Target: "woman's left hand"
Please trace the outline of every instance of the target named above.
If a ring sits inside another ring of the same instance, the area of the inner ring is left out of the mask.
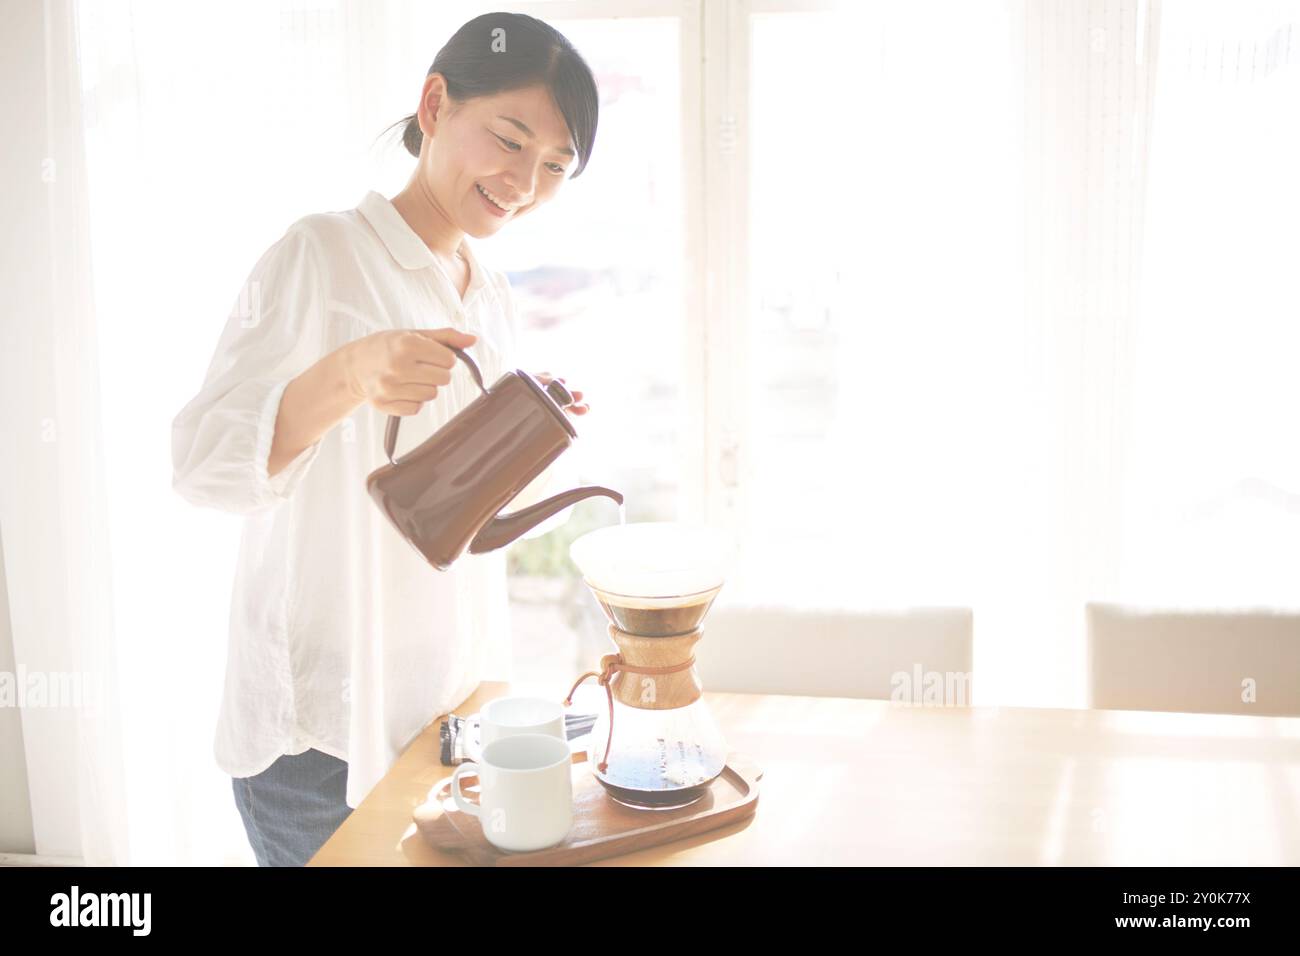
[[[582,400],[584,396],[583,391],[568,387],[563,377],[553,377],[549,372],[541,372],[533,376],[544,386],[549,384],[553,379],[565,384],[573,398],[574,402],[566,407],[566,411],[573,415],[578,416],[586,414],[590,409],[590,405]]]

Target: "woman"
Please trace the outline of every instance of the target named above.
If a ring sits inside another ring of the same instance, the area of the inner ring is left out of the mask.
[[[590,69],[562,34],[532,17],[494,12],[465,23],[439,52],[424,80],[418,111],[403,119],[403,144],[418,160],[407,186],[390,200],[371,191],[355,209],[300,218],[258,261],[222,334],[203,387],[173,423],[174,487],[191,502],[247,515],[233,596],[226,680],[215,743],[216,762],[232,777],[235,799],[259,865],[304,865],[426,725],[473,693],[485,665],[485,647],[505,635],[505,564],[501,553],[464,557],[446,572],[436,572],[388,525],[365,492],[365,477],[382,463],[386,415],[404,415],[397,453],[417,445],[477,395],[476,387],[449,347],[468,348],[489,383],[512,367],[517,316],[506,276],[481,265],[465,237],[486,238],[557,196],[565,180],[579,175],[590,157],[598,116],[597,89]],[[542,497],[549,470],[516,498],[512,508]],[[581,391],[572,390],[574,416],[587,412]]]

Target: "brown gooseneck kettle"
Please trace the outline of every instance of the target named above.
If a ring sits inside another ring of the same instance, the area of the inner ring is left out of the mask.
[[[577,434],[563,409],[574,399],[558,379],[544,386],[521,369],[504,374],[490,389],[485,388],[480,369],[462,349],[451,348],[467,366],[482,393],[414,450],[393,460],[400,416],[389,416],[383,444],[388,461],[367,477],[367,491],[399,533],[437,570],[446,570],[468,547],[470,553],[486,553],[503,547],[560,510],[588,497],[607,496],[622,504],[622,494],[601,486],[578,487],[506,515],[497,513],[570,446]]]

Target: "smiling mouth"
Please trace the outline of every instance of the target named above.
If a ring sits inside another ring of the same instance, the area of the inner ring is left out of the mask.
[[[519,207],[512,207],[504,205],[480,185],[476,183],[475,186],[477,192],[490,204],[503,213],[511,213]]]

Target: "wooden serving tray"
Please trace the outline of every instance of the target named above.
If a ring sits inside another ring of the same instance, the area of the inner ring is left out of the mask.
[[[478,818],[459,810],[451,796],[451,777],[433,786],[425,802],[413,812],[417,827],[433,848],[456,853],[475,866],[572,866],[627,853],[713,829],[750,817],[756,811],[761,770],[745,755],[732,751],[722,773],[710,784],[710,792],[691,805],[673,810],[637,810],[614,801],[591,773],[584,749],[573,756],[573,826],[563,841],[555,846],[537,851],[515,852],[501,850],[487,841]],[[462,793],[472,802],[477,802],[478,776],[468,773],[461,777]]]

